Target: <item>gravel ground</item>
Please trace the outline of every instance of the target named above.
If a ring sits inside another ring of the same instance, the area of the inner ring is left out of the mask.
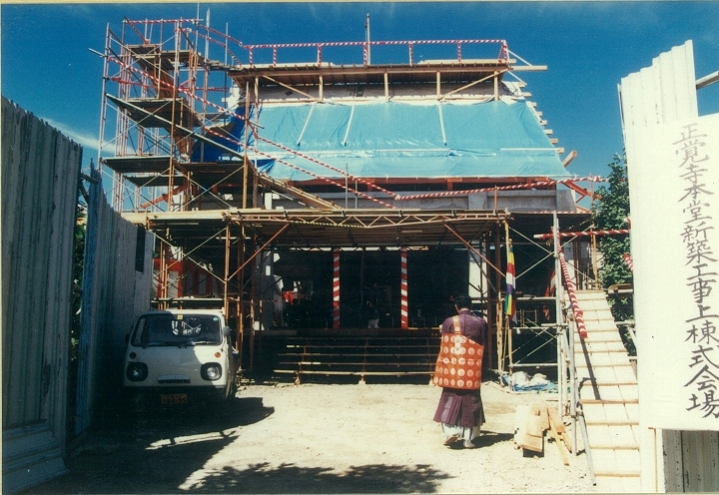
[[[491,383],[485,383],[482,392],[487,422],[475,449],[444,446],[440,426],[432,420],[441,389],[428,384],[279,384],[242,386],[234,400],[222,405],[186,405],[167,410],[139,411],[120,406],[110,411],[67,461],[71,474],[32,489],[27,493],[434,493],[566,493],[593,492],[585,455],[569,456],[569,466],[564,465],[557,446],[545,440],[544,455],[526,456],[514,446],[513,437],[516,405],[544,401],[556,405],[556,394],[512,394]]]

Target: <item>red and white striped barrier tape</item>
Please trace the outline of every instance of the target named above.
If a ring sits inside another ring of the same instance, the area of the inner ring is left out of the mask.
[[[400,196],[400,195],[395,196],[394,200],[428,199],[427,198],[465,195],[477,193],[499,191],[526,189],[537,187],[542,187],[566,183],[583,182],[605,182],[607,179],[601,177],[590,176],[586,177],[578,178],[555,180],[539,181],[530,183],[496,187],[491,187],[475,189],[436,192],[420,194]]]
[[[506,47],[506,40],[498,39],[461,39],[457,40],[413,40],[391,41],[372,41],[368,42],[364,41],[330,42],[287,43],[271,44],[261,44],[243,45],[244,48],[251,49],[299,48],[332,47],[363,46],[369,45],[372,46],[380,46],[385,45],[390,46],[395,45],[414,45],[425,44],[429,45],[440,44],[499,44]]]
[[[345,176],[352,180],[356,180],[361,183],[385,193],[392,195],[393,193],[371,182],[346,173],[325,163],[262,137],[258,135],[251,121],[244,116],[231,112],[225,108],[192,94],[181,88],[177,88],[178,92],[203,102],[215,108],[228,115],[237,117],[245,121],[250,127],[256,138],[271,145]],[[273,155],[259,151],[256,147],[246,147],[257,153],[272,159],[285,165],[336,186],[341,189],[345,189],[344,185],[331,179],[326,178],[273,156]],[[241,148],[245,147],[241,142],[228,135],[224,135],[219,133],[213,129],[200,126],[202,130],[209,134],[219,137],[239,146]],[[172,89],[172,85],[116,59],[113,59],[114,62],[131,70],[139,72],[147,76],[158,83]],[[389,208],[395,208],[393,205],[351,188],[347,188],[351,191],[359,196],[377,203]]]
[[[340,174],[350,180],[356,181],[389,195],[394,195],[395,193],[381,187],[367,180],[349,173],[345,172],[340,169],[325,163],[312,157],[287,147],[278,143],[273,142],[260,136],[255,131],[255,135],[257,139],[276,147],[287,152],[328,169],[332,171]]]
[[[622,254],[623,259],[629,268],[632,273],[633,271],[633,260],[631,254],[627,253]]]
[[[579,306],[576,296],[574,283],[571,280],[568,267],[563,253],[560,253],[559,257],[562,271],[572,307],[576,324],[581,338],[583,339],[587,337],[587,332],[583,317],[583,313]]]
[[[497,58],[498,61],[508,62],[509,58],[509,53],[506,40],[496,39],[478,40],[480,39],[464,39],[462,40],[424,40],[402,41],[381,41],[325,42],[303,43],[264,44],[246,45],[240,45],[247,50],[248,54],[249,65],[253,67],[254,61],[254,54],[255,50],[267,49],[272,49],[272,62],[273,66],[277,66],[277,50],[290,48],[315,48],[317,51],[317,62],[321,63],[322,55],[321,57],[322,48],[327,47],[356,47],[361,46],[363,51],[363,65],[367,66],[369,59],[368,55],[370,46],[407,46],[409,50],[410,63],[413,63],[413,49],[414,45],[437,45],[444,44],[446,45],[457,44],[457,60],[461,62],[462,58],[461,46],[464,44],[500,44],[500,49]]]
[[[615,235],[626,234],[630,234],[630,229],[606,229],[604,230],[576,231],[577,232],[561,232],[557,234],[559,238],[594,236]],[[535,234],[533,238],[540,240],[553,238],[553,233],[545,233],[543,234]]]

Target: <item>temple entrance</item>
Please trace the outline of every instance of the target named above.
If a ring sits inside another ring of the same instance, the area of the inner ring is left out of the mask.
[[[272,328],[289,328],[293,329],[306,328],[323,329],[332,327],[332,253],[325,251],[282,251],[274,264],[273,270],[281,295],[280,309],[275,301],[276,315],[273,322]],[[281,320],[279,314],[281,310]]]
[[[378,320],[376,323],[379,328],[400,328],[400,255],[398,251],[377,250],[343,251],[340,258],[340,328],[368,328],[371,320]]]
[[[434,248],[424,250],[409,251],[408,256],[408,300],[409,326],[420,328],[428,327],[435,328],[441,324],[446,317],[456,314],[452,297],[461,293],[467,293],[469,281],[469,258],[466,250]]]

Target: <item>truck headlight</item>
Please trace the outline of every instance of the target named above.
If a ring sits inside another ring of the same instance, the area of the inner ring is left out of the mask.
[[[220,364],[216,363],[207,363],[201,366],[201,375],[203,379],[210,381],[214,381],[219,379],[222,375],[222,368]]]
[[[148,366],[144,363],[138,362],[134,362],[127,365],[126,374],[127,379],[134,382],[144,381],[148,375]]]

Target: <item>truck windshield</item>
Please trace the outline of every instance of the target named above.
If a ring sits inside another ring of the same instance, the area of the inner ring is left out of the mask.
[[[132,346],[171,346],[220,344],[222,340],[219,317],[215,315],[158,313],[145,315],[139,319],[132,340]]]

